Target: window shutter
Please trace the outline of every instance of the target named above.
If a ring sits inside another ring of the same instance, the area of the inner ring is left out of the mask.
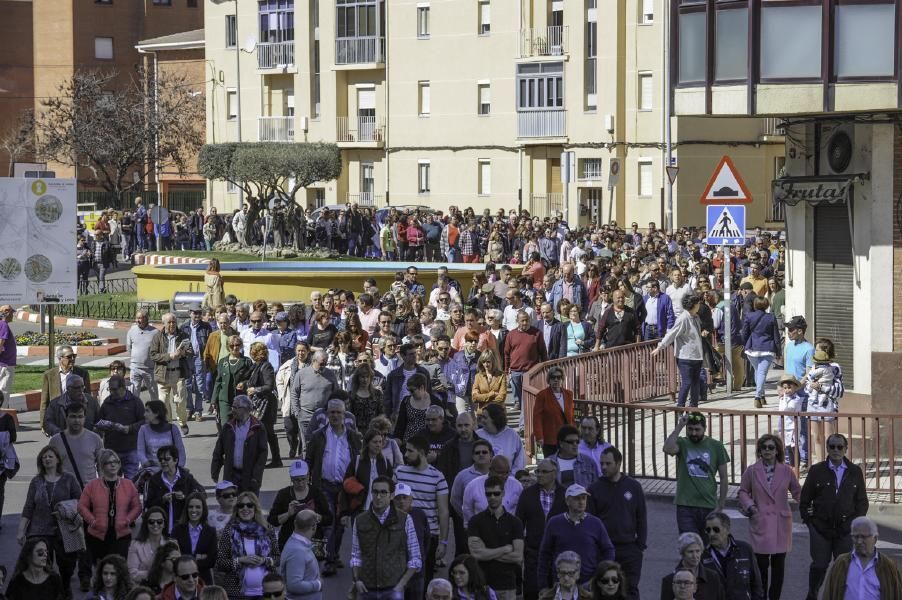
[[[430,114],[431,109],[430,87],[429,83],[420,84],[421,101],[420,114]]]
[[[376,93],[375,89],[358,89],[358,109],[376,109]]]
[[[480,161],[480,169],[481,185],[480,194],[487,195],[491,193],[491,163],[488,161]]]
[[[642,110],[652,110],[653,86],[653,79],[651,74],[642,74],[640,77],[640,104],[639,108]]]
[[[640,176],[639,185],[639,195],[648,197],[652,195],[652,162],[640,162],[639,165]]]

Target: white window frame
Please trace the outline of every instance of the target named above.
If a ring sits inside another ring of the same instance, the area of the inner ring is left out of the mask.
[[[654,24],[654,17],[655,11],[654,0],[639,0],[638,4],[640,13],[639,16],[639,25],[650,25]]]
[[[94,38],[94,55],[96,60],[114,60],[115,56],[114,47],[114,38],[112,37],[99,36]],[[108,50],[108,56],[102,55],[103,54],[107,54],[106,50]]]
[[[648,71],[640,71],[638,74],[637,85],[637,111],[644,112],[652,111],[654,107],[653,97],[654,91],[654,81],[652,72]],[[646,81],[648,88],[646,91]]]
[[[602,181],[602,159],[595,157],[589,157],[587,158],[580,158],[578,168],[578,179],[584,181]]]
[[[226,119],[230,121],[238,120],[240,108],[238,105],[238,93],[236,88],[226,88]],[[232,111],[233,107],[235,110],[234,115]]]
[[[430,194],[431,188],[431,162],[427,159],[419,159],[417,166],[418,190],[418,195],[426,195]]]
[[[232,14],[227,14],[225,17],[225,48],[230,49],[237,49],[237,28],[236,15]]]
[[[639,158],[637,164],[638,183],[637,197],[650,198],[654,196],[654,182],[653,159],[649,158]],[[643,190],[643,178],[647,177],[648,190]]]
[[[430,21],[431,15],[429,3],[421,3],[416,5],[417,15],[417,39],[429,39],[430,35]]]
[[[430,81],[426,80],[417,82],[417,102],[418,116],[426,118],[430,116],[431,112],[431,90]]]
[[[489,116],[491,113],[491,85],[489,81],[477,81],[477,114],[480,116]],[[483,102],[483,91],[485,91],[488,102]]]
[[[482,196],[491,196],[491,159],[478,159],[477,182],[477,195]]]
[[[477,32],[479,36],[488,36],[491,32],[491,4],[490,0],[479,0],[477,5],[478,17],[478,25]]]

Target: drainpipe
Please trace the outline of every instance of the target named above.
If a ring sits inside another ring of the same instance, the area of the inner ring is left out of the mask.
[[[671,83],[670,79],[671,75],[669,65],[670,50],[669,46],[670,40],[669,30],[670,24],[670,6],[666,0],[663,4],[662,43],[662,60],[664,109],[662,122],[665,140],[664,162],[665,186],[666,193],[665,204],[665,231],[673,233],[673,186],[665,168],[671,166],[673,157],[672,146],[671,112],[672,112],[670,91]]]

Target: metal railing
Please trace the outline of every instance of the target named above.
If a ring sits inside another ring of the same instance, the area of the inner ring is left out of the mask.
[[[337,142],[381,142],[383,138],[384,121],[375,117],[337,117]]]
[[[258,60],[258,69],[270,69],[291,66],[295,64],[295,41],[287,41],[285,42],[270,42],[258,43],[256,47]]]
[[[522,110],[517,113],[518,121],[517,138],[535,138],[562,137],[566,135],[566,110],[560,109],[544,109],[542,110]]]
[[[382,206],[384,203],[382,195],[379,195],[372,192],[362,192],[357,194],[347,193],[346,196],[346,203],[356,203],[360,206]]]
[[[368,36],[369,37],[338,38],[335,42],[335,64],[340,65],[357,64],[384,63],[385,48],[384,37]]]
[[[530,194],[530,215],[541,218],[545,218],[559,212],[563,213],[564,208],[563,193],[543,193],[541,194]]]
[[[57,304],[54,309],[57,316],[63,316],[81,318],[89,318],[102,320],[133,321],[138,306],[137,302],[108,301],[110,302],[98,301],[79,300],[76,304]],[[163,311],[147,306],[143,306],[148,312],[148,318],[152,321],[159,321]],[[29,308],[36,313],[40,310],[40,306],[34,304]]]
[[[258,141],[285,142],[291,142],[295,140],[294,116],[258,116]]]
[[[785,135],[784,130],[782,126],[783,122],[783,118],[774,117],[760,118],[761,127],[760,132],[760,136],[765,137],[780,136]]]
[[[136,278],[128,277],[130,278],[124,278],[106,279],[104,288],[104,292],[100,292],[100,286],[96,279],[89,279],[86,287],[79,295],[90,295],[103,293],[108,294],[136,294]]]
[[[172,210],[178,210],[187,213],[195,211],[198,208],[202,208],[206,199],[205,190],[201,189],[199,190],[177,190],[169,191],[167,195],[168,208]]]
[[[550,26],[544,27],[523,29],[520,33],[520,54],[521,58],[540,56],[563,56],[567,51],[569,26]]]

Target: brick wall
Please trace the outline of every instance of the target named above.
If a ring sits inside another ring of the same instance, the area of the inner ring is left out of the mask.
[[[894,153],[893,206],[893,349],[896,352],[902,352],[902,167],[902,125],[897,124],[894,131]]]

